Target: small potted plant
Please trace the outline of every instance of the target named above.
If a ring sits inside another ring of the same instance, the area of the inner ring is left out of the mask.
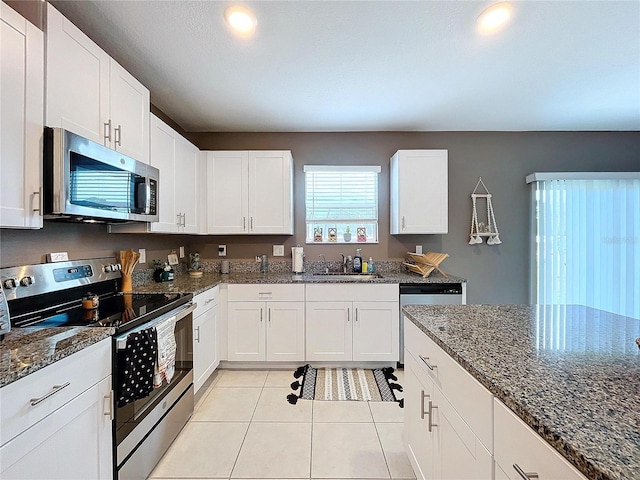
[[[344,232],[343,237],[345,242],[351,242],[351,233],[350,226],[347,226]]]

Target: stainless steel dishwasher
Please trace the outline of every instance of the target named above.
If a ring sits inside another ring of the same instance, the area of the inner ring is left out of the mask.
[[[466,304],[466,283],[462,282],[456,282],[453,283],[400,284],[400,332],[399,337],[400,341],[399,360],[399,364],[403,365],[404,361],[404,324],[402,312],[403,305],[447,305]]]

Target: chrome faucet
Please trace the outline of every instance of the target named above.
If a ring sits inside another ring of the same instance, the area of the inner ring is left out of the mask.
[[[326,261],[325,255],[320,253],[319,258],[321,258],[325,265],[324,272],[325,273],[329,273],[329,270],[328,265]]]
[[[343,254],[341,254],[342,260],[342,271],[343,273],[347,273],[347,257]]]

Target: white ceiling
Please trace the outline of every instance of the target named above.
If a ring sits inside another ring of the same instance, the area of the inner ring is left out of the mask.
[[[187,131],[506,131],[575,130],[640,130],[640,3],[636,1],[513,1],[514,19],[500,34],[488,37],[476,34],[476,17],[491,1],[244,1],[258,16],[257,34],[250,40],[237,39],[228,31],[222,14],[231,1],[177,1],[51,0],[53,4],[150,89],[152,102]]]

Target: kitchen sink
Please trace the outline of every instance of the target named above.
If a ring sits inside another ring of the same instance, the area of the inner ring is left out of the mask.
[[[326,272],[324,273],[315,273],[311,274],[312,277],[329,279],[336,280],[363,281],[378,279],[383,277],[378,273],[354,273],[332,272]]]

